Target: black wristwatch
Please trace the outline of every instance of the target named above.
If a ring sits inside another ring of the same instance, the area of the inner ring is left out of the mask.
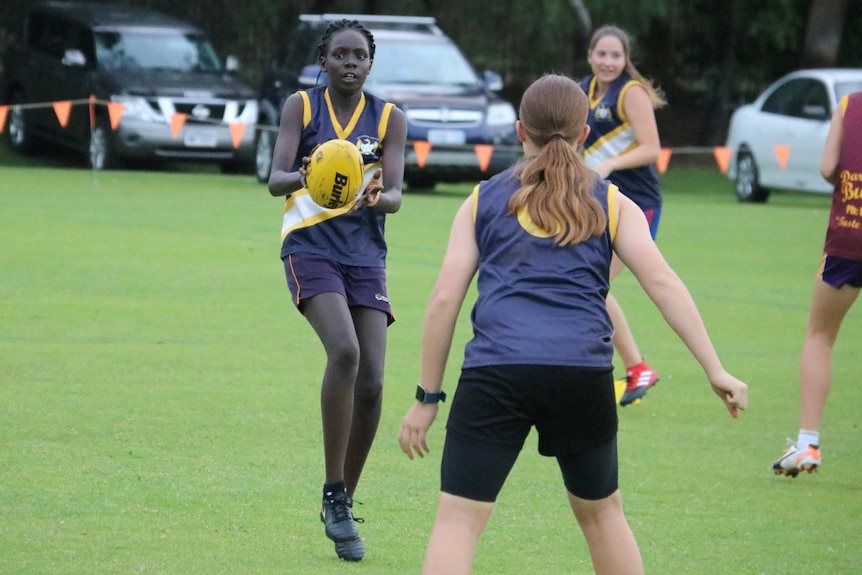
[[[428,392],[419,384],[416,391],[415,399],[421,403],[437,403],[446,399],[446,393],[442,391],[435,393]]]

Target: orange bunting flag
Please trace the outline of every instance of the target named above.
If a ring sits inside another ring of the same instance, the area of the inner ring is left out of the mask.
[[[67,125],[71,108],[71,101],[61,101],[53,103],[53,108],[60,124],[64,129]]]
[[[493,145],[475,145],[474,148],[475,153],[478,159],[481,171],[484,172],[488,169],[493,152]]]
[[[731,149],[728,147],[715,147],[713,150],[713,154],[715,158],[720,170],[722,174],[726,174],[728,169],[731,153]]]
[[[424,141],[414,141],[413,144],[414,151],[417,159],[417,163],[420,168],[424,168],[427,158],[430,152],[432,146],[430,142]]]
[[[8,106],[2,105],[0,108],[0,133],[3,133],[5,126],[8,109]]]
[[[671,148],[661,148],[660,151],[659,157],[657,161],[657,167],[660,174],[664,174],[666,172],[672,152]]]
[[[786,169],[789,155],[790,151],[790,145],[777,145],[774,147],[774,151],[778,160],[781,169]]]
[[[95,109],[96,97],[93,95],[89,95],[89,110],[90,126],[91,128],[95,127],[96,123]]]
[[[107,106],[112,130],[116,130],[119,125],[121,117],[123,113],[125,106],[124,104],[117,102],[109,102]]]
[[[239,123],[230,123],[229,128],[231,133],[233,145],[234,148],[239,148],[244,132],[245,128],[245,124]]]
[[[171,118],[171,130],[172,136],[175,140],[178,137],[179,133],[186,121],[187,115],[183,113],[175,113]]]

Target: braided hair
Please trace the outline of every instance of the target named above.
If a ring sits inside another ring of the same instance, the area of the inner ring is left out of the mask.
[[[355,20],[341,19],[330,23],[327,27],[318,46],[318,57],[321,61],[325,58],[331,38],[337,33],[344,30],[351,29],[358,31],[364,35],[369,45],[369,58],[373,61],[376,47],[372,33],[362,25],[359,21]]]

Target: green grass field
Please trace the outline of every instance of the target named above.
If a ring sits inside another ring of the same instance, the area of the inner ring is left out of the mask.
[[[328,574],[354,572],[375,575],[418,573],[435,511],[446,405],[431,433],[431,455],[412,463],[400,451],[394,436],[418,380],[421,319],[447,239],[450,220],[470,186],[445,186],[432,194],[407,194],[401,212],[388,219],[390,293],[399,320],[390,328],[383,419],[357,498],[368,555],[359,565],[338,561],[317,517],[323,466],[318,400],[324,355],[312,331],[290,303],[278,254],[281,204],[249,176],[224,176],[206,171],[94,172],[5,158],[0,161],[0,503],[0,572],[12,574]],[[663,179],[667,198],[658,243],[695,297],[726,368],[750,384],[750,409],[735,421],[728,416],[691,357],[629,275],[613,285],[648,361],[658,369],[662,379],[641,405],[621,409],[620,449],[622,498],[649,573],[692,574],[858,573],[862,562],[862,388],[858,380],[860,309],[851,310],[834,353],[834,386],[822,428],[824,467],[816,476],[774,477],[768,467],[797,429],[797,365],[828,212],[828,198],[777,193],[767,205],[739,205],[718,169],[672,165]],[[511,475],[476,554],[475,574],[591,574],[584,541],[568,508],[555,462],[538,456],[532,439]],[[462,348],[470,333],[466,309],[459,326],[445,388],[454,390]]]

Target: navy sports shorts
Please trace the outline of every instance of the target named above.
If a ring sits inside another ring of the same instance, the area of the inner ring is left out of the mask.
[[[539,454],[557,457],[567,488],[572,494],[585,499],[599,499],[609,496],[617,487],[616,435],[618,423],[612,369],[588,369],[558,366],[508,365],[464,369],[455,392],[447,423],[447,433],[441,468],[441,491],[480,501],[494,501],[533,427],[537,429]]]
[[[834,256],[825,255],[822,260],[819,275],[822,280],[834,288],[839,289],[845,285],[849,285],[855,288],[862,288],[862,262],[855,260],[847,259]]]
[[[385,268],[364,267],[344,265],[322,256],[306,253],[292,253],[283,259],[287,283],[294,303],[301,312],[304,301],[320,293],[334,292],[343,295],[349,307],[360,306],[378,310],[387,314],[389,325],[395,321],[386,286]]]

